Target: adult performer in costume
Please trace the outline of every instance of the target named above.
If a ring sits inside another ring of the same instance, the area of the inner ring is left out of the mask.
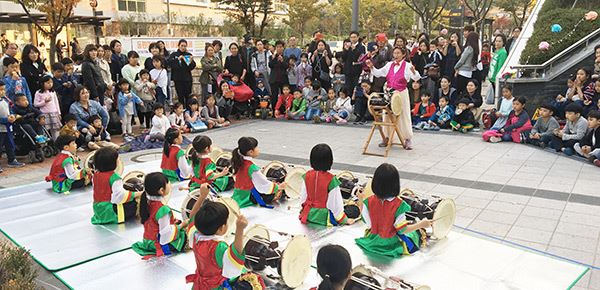
[[[409,79],[416,81],[420,80],[421,76],[415,69],[413,65],[406,61],[407,52],[406,48],[395,47],[393,53],[393,61],[389,62],[383,67],[379,69],[375,68],[372,63],[368,64],[374,77],[386,77],[388,89],[393,89],[391,100],[391,108],[398,121],[397,125],[401,135],[399,138],[403,139],[404,148],[408,150],[412,149],[412,144],[411,140],[413,136],[410,107],[410,101],[407,88]],[[388,128],[387,136],[391,136],[392,128]],[[387,144],[387,137],[385,137],[382,144]],[[389,122],[389,116],[384,121]]]

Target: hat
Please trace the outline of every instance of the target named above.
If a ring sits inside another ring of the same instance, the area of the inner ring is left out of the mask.
[[[317,40],[321,40],[325,37],[324,36],[321,32],[317,32],[315,36],[315,39]]]
[[[387,42],[387,38],[385,33],[380,33],[376,35],[376,38],[375,36],[377,42]]]
[[[457,104],[464,104],[469,105],[471,102],[471,100],[467,98],[461,98],[458,102]]]
[[[264,81],[262,79],[258,79],[257,82],[257,84],[264,84]]]
[[[251,41],[252,39],[253,38],[249,35],[245,35],[244,38],[244,42],[247,43]]]

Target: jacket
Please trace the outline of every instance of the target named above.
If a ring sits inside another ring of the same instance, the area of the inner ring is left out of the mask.
[[[16,81],[10,76],[6,76],[2,79],[5,84],[6,95],[13,103],[15,98],[16,94],[21,93],[25,94],[30,104],[32,103],[32,97],[31,92],[27,83],[26,79],[20,76]]]
[[[37,62],[37,67],[30,61],[23,61],[20,65],[21,76],[24,77],[27,82],[29,88],[32,93],[36,92],[41,88],[40,80],[43,75],[47,72],[47,70],[43,63],[40,61]]]
[[[12,109],[13,113],[16,115],[22,116],[14,122],[16,123],[37,124],[39,121],[39,116],[42,114],[41,111],[34,107],[30,105],[26,107],[20,107],[15,105]]]
[[[463,110],[460,114],[456,114],[456,111],[453,119],[453,120],[462,125],[470,124],[474,125],[476,124],[474,116],[470,109],[465,109],[467,110]]]
[[[283,60],[279,62],[278,56],[277,54],[273,56],[269,62],[269,67],[271,71],[269,77],[270,77],[269,81],[272,83],[288,83],[287,71],[288,67],[288,63],[287,58],[286,58],[282,56]]]
[[[137,114],[136,105],[141,104],[143,103],[141,99],[132,91],[130,91],[131,96],[132,95],[131,99],[127,96],[121,92],[118,93],[118,106],[119,116],[122,118],[126,117],[125,116],[125,108],[129,102],[133,102],[133,115],[137,117]]]
[[[188,52],[182,52],[178,50],[174,52],[169,56],[168,64],[171,68],[171,79],[174,81],[192,81],[192,76],[191,72],[196,68],[196,63],[193,58],[192,54]],[[189,65],[185,60],[179,60],[179,56],[190,56],[190,61]]]
[[[464,71],[471,72],[474,70],[474,66],[472,63],[473,52],[473,48],[469,46],[465,47],[457,63],[455,64],[454,69],[457,71]]]
[[[82,82],[85,87],[87,87],[90,92],[90,99],[98,99],[103,97],[105,90],[106,92],[107,87],[101,74],[100,69],[96,63],[89,59],[84,59],[81,70],[82,70]]]
[[[223,66],[221,61],[215,56],[211,59],[205,56],[201,58],[201,66],[202,72],[200,76],[200,83],[204,85],[211,83],[211,76],[212,80],[216,82],[217,75],[223,72]]]
[[[428,105],[426,106],[426,110],[425,114],[421,114],[419,113],[422,102],[419,102],[415,104],[413,109],[412,111],[412,115],[417,117],[421,117],[421,115],[423,115],[423,118],[430,118],[436,111],[436,107],[434,103],[430,101]]]
[[[98,102],[94,100],[89,100],[89,105],[87,111],[83,109],[82,105],[78,102],[74,102],[70,107],[69,112],[70,113],[76,116],[78,129],[87,128],[91,125],[88,122],[89,118],[94,115],[98,115],[101,117],[103,126],[105,127],[108,125],[109,117],[107,112],[105,108]]]
[[[122,78],[121,71],[123,67],[127,64],[127,57],[123,54],[116,54],[113,50],[113,53],[111,57],[110,69],[111,75],[113,82],[118,82],[119,79]]]
[[[590,129],[585,136],[581,139],[580,144],[580,146],[590,146],[592,151],[595,149],[599,149],[600,147],[600,128],[596,128],[594,129]]]

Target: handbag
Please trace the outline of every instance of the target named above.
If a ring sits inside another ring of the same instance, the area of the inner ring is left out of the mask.
[[[194,122],[189,122],[189,126],[192,133],[204,132],[204,131],[208,130],[208,128],[206,124],[202,121],[200,120],[198,120]]]

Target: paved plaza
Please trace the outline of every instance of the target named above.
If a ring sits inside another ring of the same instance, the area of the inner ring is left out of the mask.
[[[364,181],[380,163],[387,162],[397,166],[401,172],[402,186],[421,194],[455,198],[457,209],[456,230],[478,232],[497,238],[499,242],[514,244],[588,266],[592,268],[572,289],[600,289],[600,261],[599,251],[600,219],[600,170],[584,162],[529,146],[512,143],[491,144],[483,142],[478,134],[462,134],[446,132],[417,132],[413,140],[414,150],[406,151],[398,147],[393,148],[387,158],[362,155],[362,148],[370,127],[362,126],[347,126],[315,125],[305,122],[252,121],[229,128],[207,132],[214,144],[226,150],[232,150],[240,136],[252,136],[258,139],[261,152],[258,163],[262,165],[271,160],[279,160],[286,163],[307,166],[310,149],[317,143],[328,143],[334,150],[334,170],[348,170],[354,172]],[[48,168],[40,168],[0,177],[0,186],[6,188],[40,181],[47,174]],[[121,155],[126,164],[160,159],[160,150],[137,152]],[[41,279],[64,290],[55,279],[41,270]],[[370,149],[376,151],[379,140],[377,134]]]

